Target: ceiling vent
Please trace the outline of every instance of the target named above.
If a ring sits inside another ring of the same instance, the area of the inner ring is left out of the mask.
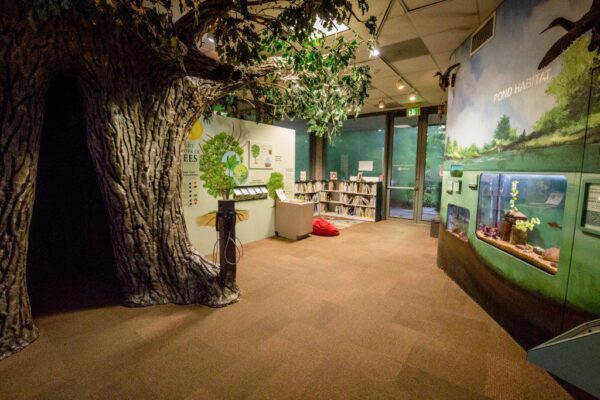
[[[495,33],[495,21],[496,13],[494,12],[475,32],[471,37],[471,41],[470,54],[471,56],[477,52],[480,49],[489,41],[494,37]]]

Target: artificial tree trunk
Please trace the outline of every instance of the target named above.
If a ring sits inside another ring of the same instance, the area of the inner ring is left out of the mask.
[[[37,162],[43,116],[44,96],[50,79],[58,73],[66,73],[79,81],[84,101],[88,143],[109,217],[114,256],[125,304],[135,306],[169,303],[186,304],[195,303],[218,307],[237,301],[239,290],[234,280],[220,278],[220,267],[207,260],[192,247],[184,222],[181,199],[181,160],[186,134],[209,101],[219,94],[220,86],[210,80],[174,76],[171,69],[165,66],[134,36],[117,24],[91,24],[80,16],[71,15],[44,22],[34,30],[28,25],[26,13],[16,6],[0,1],[0,124],[0,359],[16,352],[36,339],[38,334],[32,319],[25,276],[29,229],[33,208]]]

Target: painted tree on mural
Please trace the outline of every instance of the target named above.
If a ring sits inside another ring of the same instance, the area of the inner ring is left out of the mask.
[[[556,105],[544,112],[536,122],[532,131],[528,133],[524,130],[520,136],[511,124],[509,116],[503,115],[499,118],[492,140],[480,148],[473,144],[467,147],[461,147],[454,141],[447,144],[445,156],[449,159],[470,159],[505,150],[522,150],[555,146],[582,142],[586,134],[586,125],[589,130],[587,139],[589,143],[600,141],[600,91],[594,90],[590,91],[590,83],[595,87],[599,86],[600,74],[591,75],[596,62],[597,53],[588,51],[591,37],[583,36],[575,41],[561,56],[560,60],[561,66],[560,72],[549,83],[546,89],[546,93],[554,98]],[[588,111],[588,104],[592,105]]]
[[[108,213],[118,276],[126,304],[137,306],[166,303],[198,303],[220,307],[237,300],[240,291],[235,282],[219,280],[220,269],[192,248],[184,223],[181,200],[181,158],[186,134],[201,114],[210,115],[216,106],[234,113],[250,103],[259,121],[285,117],[307,118],[312,134],[334,135],[347,115],[348,105],[357,112],[366,99],[370,81],[369,68],[352,66],[359,40],[327,40],[313,28],[318,18],[326,29],[334,23],[362,19],[370,33],[374,31],[375,19],[363,17],[368,10],[366,0],[348,1],[187,0],[0,0],[0,148],[0,359],[35,341],[38,333],[31,316],[25,276],[29,224],[31,220],[45,92],[54,76],[62,73],[78,81],[84,101],[88,143]],[[218,57],[208,57],[200,48],[208,36],[215,42]]]

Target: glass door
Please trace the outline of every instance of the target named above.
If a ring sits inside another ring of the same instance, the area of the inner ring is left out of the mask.
[[[441,199],[442,181],[442,168],[444,160],[445,142],[446,137],[445,122],[445,116],[442,120],[437,114],[429,114],[427,118],[425,161],[423,177],[422,192],[422,211],[420,220],[425,221],[430,221],[435,217],[439,215]]]
[[[388,197],[389,201],[388,216],[393,217],[414,220],[416,215],[416,202],[418,189],[417,180],[417,170],[419,126],[419,121],[418,117],[395,117],[393,123],[391,150],[391,157],[388,187]]]

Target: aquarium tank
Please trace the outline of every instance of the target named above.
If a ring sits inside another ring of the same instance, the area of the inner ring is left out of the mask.
[[[552,274],[556,273],[559,264],[562,225],[567,184],[566,176],[557,175],[493,174],[480,174],[477,216],[477,237]]]
[[[448,204],[447,220],[446,227],[447,231],[453,234],[459,238],[464,241],[468,241],[468,229],[470,217],[470,213],[468,209],[451,204]]]

